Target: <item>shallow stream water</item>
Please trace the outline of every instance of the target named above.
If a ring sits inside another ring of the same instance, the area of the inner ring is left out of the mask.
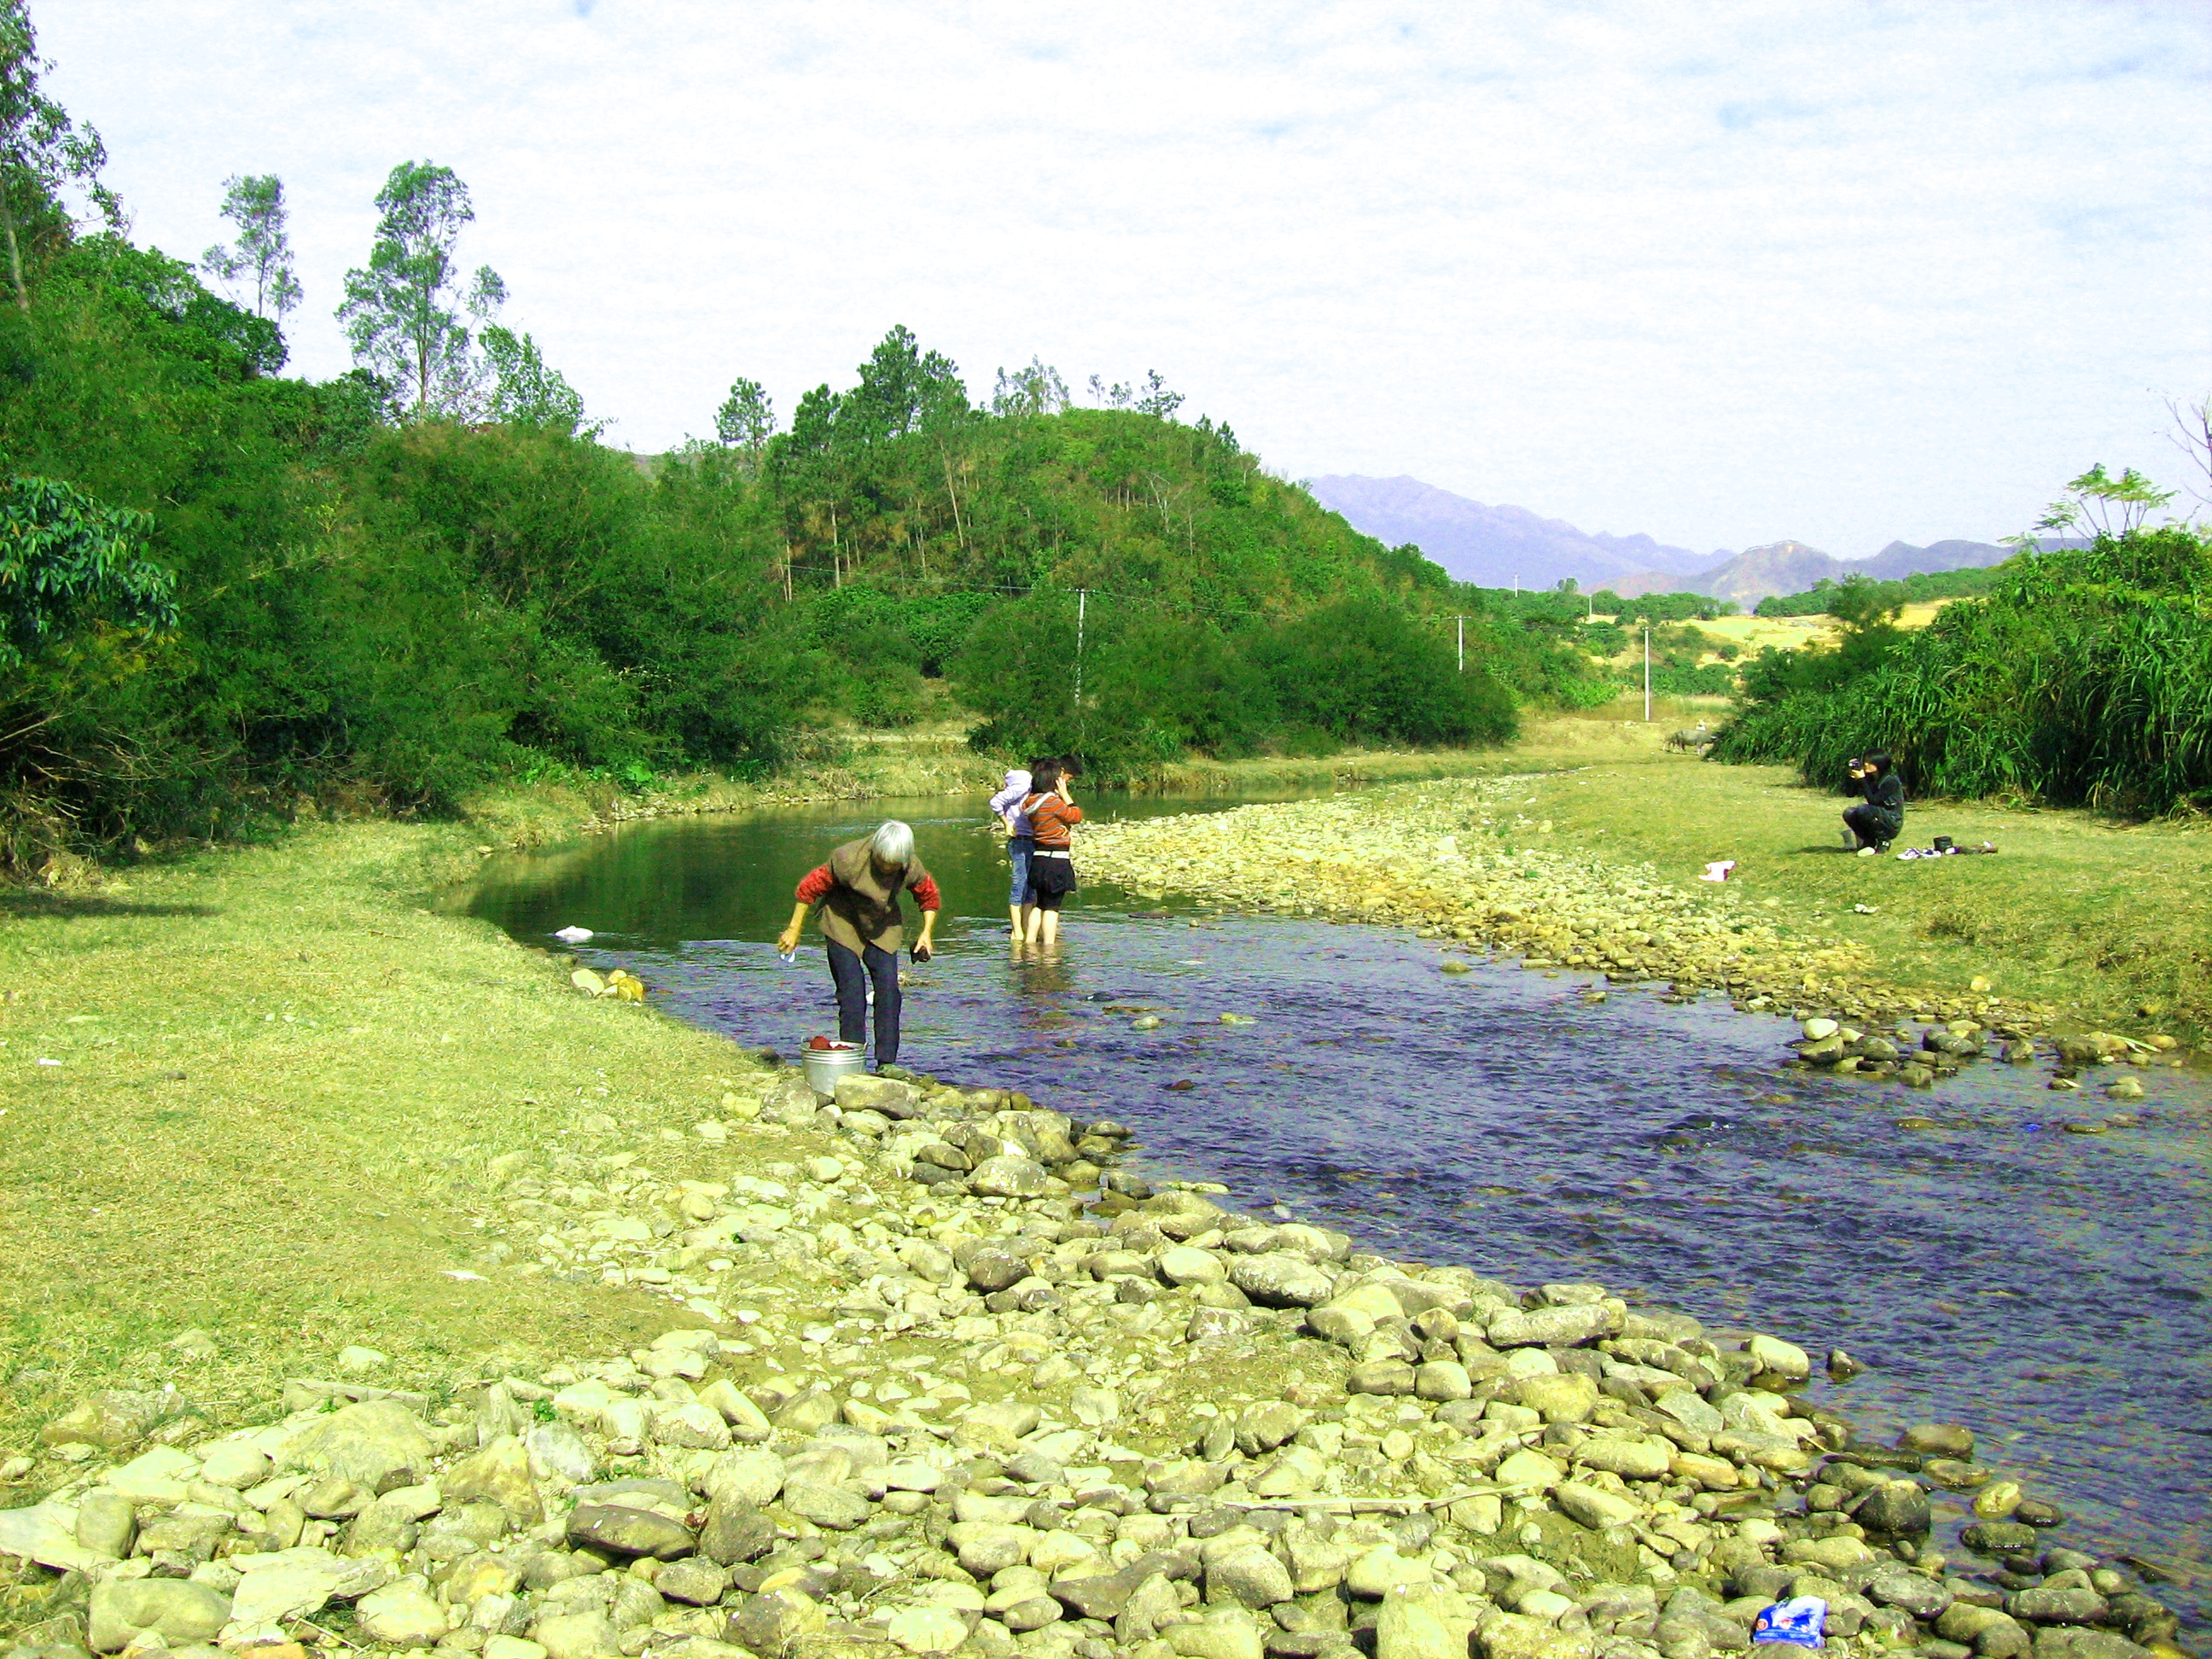
[[[1055,961],[1012,961],[1006,937],[1005,854],[978,806],[938,799],[647,824],[543,854],[494,860],[465,905],[528,943],[571,924],[595,930],[583,959],[635,972],[676,1015],[787,1054],[837,1024],[829,975],[812,933],[791,967],[773,949],[800,873],[887,816],[907,818],[945,896],[936,961],[910,969],[903,1060],[951,1081],[1018,1088],[1073,1115],[1119,1117],[1138,1130],[1148,1175],[1226,1182],[1239,1208],[1328,1222],[1386,1255],[1467,1266],[1521,1284],[1585,1278],[1693,1313],[1711,1326],[1766,1328],[1819,1353],[1840,1346],[1869,1366],[1855,1381],[1815,1389],[1870,1432],[1923,1420],[1965,1421],[1981,1437],[1980,1455],[2075,1516],[2058,1541],[2143,1558],[2176,1576],[2151,1588],[2201,1629],[2212,1612],[2212,1095],[2200,1076],[2145,1070],[2138,1127],[2092,1138],[2061,1133],[2064,1120],[2094,1115],[2101,1096],[2047,1091],[2047,1072],[1979,1064],[1932,1093],[1783,1070],[1790,1022],[1620,989],[1587,1006],[1588,974],[1537,975],[1498,963],[1445,976],[1436,948],[1404,930],[1221,914],[1091,889],[1070,906]],[[1095,817],[1209,809],[1235,803],[1134,799],[1091,805]]]

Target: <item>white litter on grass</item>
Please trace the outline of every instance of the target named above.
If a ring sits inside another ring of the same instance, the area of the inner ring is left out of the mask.
[[[1698,879],[1707,882],[1717,883],[1725,882],[1736,866],[1734,860],[1709,862]]]
[[[489,1282],[485,1276],[470,1270],[453,1269],[443,1271],[444,1276],[458,1280],[477,1282]]]
[[[36,1064],[46,1066],[59,1066],[64,1063],[55,1059],[42,1057],[37,1060]]]
[[[551,936],[568,944],[580,944],[589,941],[594,935],[592,929],[571,926],[556,931]]]

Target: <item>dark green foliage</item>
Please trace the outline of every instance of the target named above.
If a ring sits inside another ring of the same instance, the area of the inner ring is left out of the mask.
[[[1877,602],[1894,613],[1906,605],[1984,594],[1996,585],[2001,566],[1913,574],[1899,580],[1877,583],[1860,575],[1849,576],[1840,584],[1825,577],[1812,589],[1798,594],[1769,596],[1756,606],[1757,616],[1777,618],[1836,614],[1831,606],[1865,602],[1853,589],[1860,586],[1875,590]]]
[[[1499,743],[1512,736],[1516,728],[1512,696],[1478,659],[1463,672],[1456,671],[1454,644],[1441,633],[1377,599],[1358,595],[1323,607],[1254,642],[1254,654],[1272,677],[1286,720],[1346,741],[1422,744]]]
[[[1718,600],[1702,594],[1683,592],[1647,594],[1626,599],[1610,590],[1599,590],[1587,596],[1590,609],[1596,614],[1613,617],[1625,625],[1711,620],[1739,613],[1739,607],[1732,602]],[[1577,606],[1582,601],[1565,595]],[[1561,596],[1541,595],[1538,598],[1556,599]]]
[[[114,235],[85,239],[76,249],[92,278],[118,295],[131,295],[173,326],[167,331],[168,348],[205,365],[219,377],[237,378],[275,374],[285,362],[289,352],[276,323],[206,291],[190,267],[153,249],[141,249]]]
[[[150,522],[147,514],[104,506],[57,479],[17,477],[0,482],[0,670],[19,667],[27,656],[98,622],[156,628],[173,627],[177,620],[174,578],[142,554]]]
[[[1662,663],[1655,658],[1650,678],[1651,690],[1658,695],[1723,696],[1734,691],[1736,679],[1733,670],[1723,665],[1675,662]],[[1632,684],[1632,690],[1641,686],[1640,675]]]
[[[1743,706],[1716,745],[1722,759],[1790,761],[1811,781],[1839,783],[1850,757],[1884,747],[1894,753],[1915,793],[1973,797],[1996,793],[2144,813],[2212,804],[2212,547],[2200,533],[2179,526],[2099,538],[2090,548],[2008,561],[1986,599],[1952,604],[1923,632],[1881,639],[1874,629],[1839,652],[1807,653],[1794,665],[1771,653],[1746,670]]]
[[[951,672],[963,701],[986,717],[975,741],[988,749],[1081,754],[1094,777],[1129,780],[1193,750],[1225,757],[1275,750],[1314,754],[1355,743],[1424,745],[1504,742],[1516,727],[1513,697],[1478,655],[1459,673],[1449,634],[1378,595],[1348,596],[1291,618],[1248,617],[1232,626],[1098,598],[1085,605],[1079,701],[1076,596],[1048,592],[1002,605],[981,619]]]
[[[212,295],[177,261],[106,237],[52,242],[29,272],[35,304],[0,309],[0,468],[67,483],[77,518],[117,547],[143,541],[95,603],[54,609],[0,689],[0,801],[18,861],[39,846],[240,834],[332,797],[438,811],[496,777],[574,769],[634,783],[692,766],[757,773],[784,763],[810,726],[907,724],[945,703],[939,678],[986,720],[985,741],[1085,752],[1122,776],[1194,750],[1222,756],[1352,742],[1493,742],[1511,729],[1513,696],[1575,696],[1581,654],[1498,617],[1469,618],[1467,673],[1455,671],[1452,610],[1474,610],[1413,549],[1386,550],[1260,468],[1226,428],[1135,409],[983,415],[969,408],[953,366],[895,329],[843,394],[821,388],[765,453],[702,443],[647,468],[573,427],[574,404],[516,335],[504,419],[474,427],[422,417],[425,385],[445,386],[452,341],[394,333],[391,380],[362,371],[318,386],[275,377],[282,346],[264,320]],[[1084,702],[1073,698],[1073,589],[1087,590]],[[173,629],[118,625],[164,621],[154,580],[173,580]],[[394,381],[416,421],[393,426]]]

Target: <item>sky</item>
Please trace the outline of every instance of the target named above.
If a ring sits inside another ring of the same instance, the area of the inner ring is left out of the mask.
[[[999,369],[1042,357],[1076,387],[1158,372],[1284,477],[1407,473],[1465,495],[1702,550],[1796,538],[1850,557],[1887,543],[2014,533],[2093,461],[2179,479],[2163,401],[2212,392],[2212,0],[1966,3],[892,3],[888,0],[30,0],[53,95],[101,131],[138,240],[188,258],[228,234],[218,212],[228,175],[275,172],[285,181],[306,302],[289,321],[293,371],[322,378],[350,367],[335,310],[347,268],[365,264],[383,178],[402,159],[453,167],[475,202],[459,256],[506,278],[508,324],[528,330],[619,443],[647,453],[702,434],[735,376],[762,380],[785,416],[811,386],[843,386],[885,329],[902,323],[957,362],[979,402]]]

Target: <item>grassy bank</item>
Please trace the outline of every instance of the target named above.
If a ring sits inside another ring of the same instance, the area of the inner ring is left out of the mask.
[[[1621,870],[1649,862],[1662,886],[1696,905],[1725,901],[1776,931],[1782,948],[1856,965],[1854,972],[1935,1000],[1958,1003],[1992,993],[2012,1006],[2045,1005],[2054,1025],[2176,1034],[2203,1044],[2212,1033],[2212,833],[2188,823],[2131,823],[2082,811],[2002,807],[1984,803],[1912,803],[1905,840],[1919,846],[1944,833],[1963,845],[1994,842],[1998,855],[1911,862],[1847,855],[1839,840],[1842,798],[1803,787],[1787,768],[1718,765],[1664,749],[1665,734],[1710,711],[1671,701],[1656,706],[1652,724],[1620,718],[1626,702],[1588,716],[1532,724],[1521,743],[1464,769],[1523,779],[1481,834],[1486,849],[1534,849],[1571,864]],[[1735,860],[1725,890],[1697,879],[1709,861]]]
[[[1650,860],[1668,882],[1692,888],[1706,861],[1733,858],[1745,892],[1867,950],[1889,977],[1954,997],[1967,994],[1978,976],[2011,997],[2051,1003],[2078,1024],[2212,1037],[2212,826],[2186,822],[2136,822],[2077,811],[1941,802],[1911,802],[1904,844],[1925,847],[1940,833],[1965,846],[1992,842],[1999,854],[1911,862],[1847,855],[1839,837],[1843,797],[1803,787],[1788,768],[1718,765],[1663,750],[1664,723],[1649,728],[1569,719],[1535,729],[1516,752],[1531,764],[1591,769],[1533,780],[1523,813],[1553,823],[1553,839],[1604,859]]]
[[[748,1061],[727,1042],[636,1008],[578,996],[560,960],[422,907],[438,884],[474,862],[475,829],[376,824],[316,828],[274,848],[214,852],[80,892],[12,893],[0,902],[0,1302],[1,1444],[14,1446],[94,1381],[192,1383],[189,1357],[163,1346],[190,1328],[216,1333],[226,1389],[273,1397],[285,1376],[326,1376],[337,1349],[360,1340],[418,1377],[488,1350],[568,1353],[662,1328],[629,1297],[548,1279],[484,1322],[488,1285],[451,1275],[472,1270],[489,1161],[507,1152],[582,1150],[586,1112],[678,1134]],[[686,1175],[691,1147],[672,1144],[671,1176]]]

